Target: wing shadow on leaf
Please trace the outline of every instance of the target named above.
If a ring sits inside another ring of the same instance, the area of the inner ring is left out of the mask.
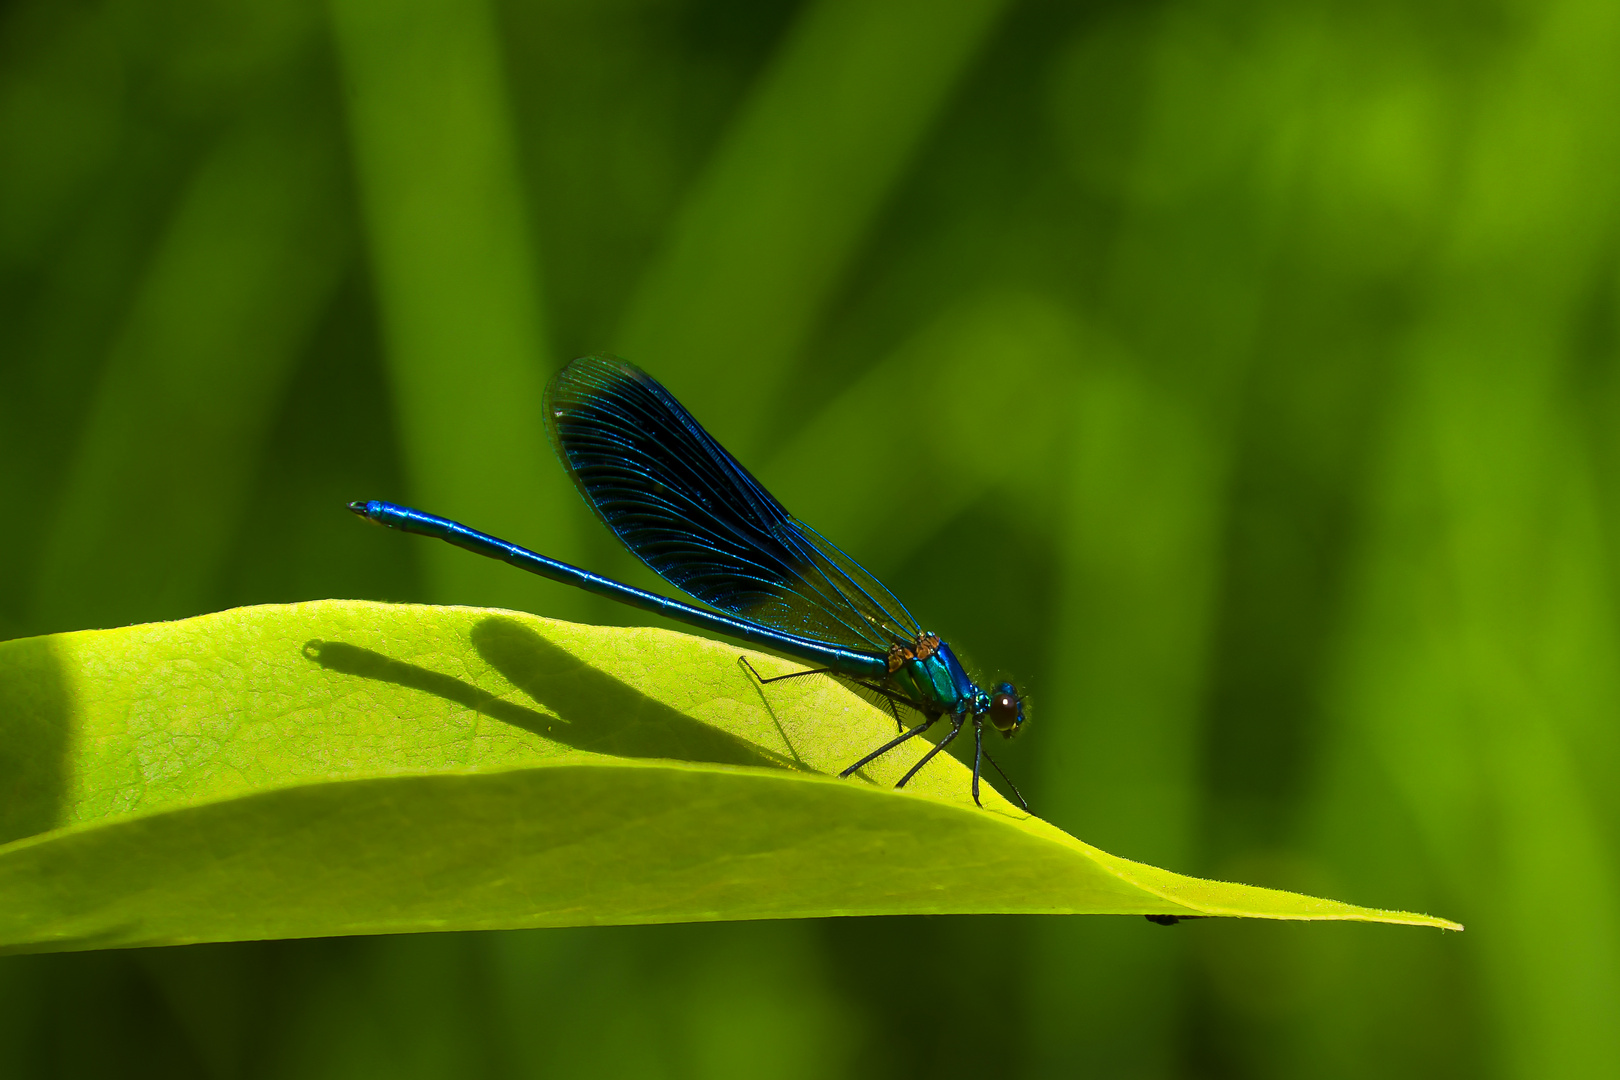
[[[491,618],[476,624],[470,637],[482,658],[548,712],[543,712],[509,700],[466,681],[348,643],[316,640],[304,644],[304,655],[329,670],[416,689],[449,700],[484,715],[578,750],[630,758],[658,758],[732,765],[802,769],[797,762],[676,711],[582,661],[515,620]]]
[[[624,757],[649,757],[726,764],[774,767],[805,770],[798,762],[686,715],[650,697],[576,657],[517,620],[493,616],[476,623],[470,637],[480,656],[514,685],[567,722],[570,730],[547,736],[584,750]]]

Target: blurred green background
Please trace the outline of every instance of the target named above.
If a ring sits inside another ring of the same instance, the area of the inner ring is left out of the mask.
[[[271,943],[0,959],[0,1074],[10,1077],[1534,1077],[1620,1076],[1620,733],[1620,221],[1620,7],[1607,0],[1160,0],[1153,2],[582,0],[9,0],[0,20],[0,637],[172,618],[244,604],[338,596],[501,605],[604,623],[645,618],[448,548],[365,529],[342,510],[349,498],[404,499],[592,568],[651,585],[575,497],[543,441],[539,390],[568,357],[614,351],[655,372],[786,504],[872,568],[986,677],[1012,676],[1030,697],[1031,725],[1003,762],[1045,817],[1107,850],[1174,869],[1445,915],[1468,923],[1462,936],[1387,927],[1023,918],[866,919]]]

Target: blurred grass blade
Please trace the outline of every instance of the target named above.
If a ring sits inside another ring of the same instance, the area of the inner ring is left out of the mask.
[[[515,140],[492,13],[484,0],[332,0],[333,25],[347,88],[352,141],[411,492],[395,494],[564,560],[577,559],[578,499],[547,448],[540,412],[544,379],[562,360],[550,353],[538,262],[520,180]],[[562,613],[582,611],[583,598],[572,591],[436,545],[421,550],[433,595],[457,601],[540,607]],[[382,497],[389,493],[356,492],[355,497]]]
[[[1475,922],[1491,928],[1489,989],[1499,1008],[1515,1016],[1511,1049],[1519,1076],[1575,1077],[1606,1074],[1620,1067],[1620,1042],[1603,1018],[1620,1008],[1620,880],[1610,836],[1609,794],[1614,768],[1612,721],[1618,696],[1611,659],[1620,644],[1607,599],[1610,579],[1587,464],[1565,435],[1579,423],[1532,374],[1531,356],[1557,354],[1552,339],[1531,346],[1520,311],[1494,297],[1463,320],[1431,330],[1420,373],[1390,438],[1388,463],[1379,473],[1378,510],[1345,648],[1339,701],[1353,747],[1365,739],[1385,772],[1337,795],[1355,805],[1392,787],[1421,830],[1443,894],[1469,898]],[[1548,919],[1549,904],[1582,913],[1579,919]]]
[[[40,802],[24,816],[64,827],[0,846],[0,945],[30,950],[404,931],[893,913],[1006,912],[1167,914],[1380,921],[1456,928],[1443,920],[1180,876],[1098,852],[987,792],[984,811],[971,805],[965,767],[943,754],[902,793],[887,786],[923,752],[921,747],[871,768],[872,784],[817,775],[840,767],[892,732],[892,720],[827,679],[763,688],[738,664],[736,647],[663,631],[580,626],[495,611],[333,602],[243,609],[185,621],[0,644],[0,711],[19,774],[0,781]],[[67,744],[47,739],[32,712],[65,705],[37,695],[43,643],[67,688]],[[767,672],[783,662],[758,656]]]
[[[203,162],[157,248],[98,384],[43,555],[34,600],[36,619],[48,625],[101,625],[193,613],[205,604],[242,511],[266,433],[312,326],[335,289],[351,247],[342,223],[337,132],[302,100],[277,102],[261,113],[248,113]]]
[[[1199,766],[1221,586],[1223,542],[1241,396],[1263,322],[1276,208],[1265,192],[1287,186],[1292,157],[1279,115],[1296,97],[1290,89],[1311,43],[1268,22],[1266,34],[1250,35],[1240,13],[1180,5],[1148,13],[1132,10],[1077,38],[1057,81],[1057,110],[1074,138],[1073,163],[1088,183],[1108,191],[1121,216],[1093,320],[1119,344],[1092,357],[1075,382],[1061,496],[1059,603],[1047,665],[1067,675],[1042,762],[1043,791],[1054,819],[1111,837],[1105,842],[1177,865],[1193,858],[1205,803]],[[1049,1061],[1091,1060],[1102,1074],[1173,1075],[1177,1068],[1176,1011],[1165,1006],[1164,991],[1188,962],[1186,938],[1140,944],[1104,925],[1043,925],[1035,962],[1038,1055]],[[1136,119],[1128,142],[1114,145],[1092,120],[1101,112]],[[1094,977],[1075,985],[1070,973],[1082,963]],[[1089,777],[1091,762],[1109,761],[1106,775]]]
[[[1198,704],[1205,682],[1222,518],[1219,494],[1228,456],[1208,416],[1116,357],[1095,356],[1070,402],[1073,418],[1063,616],[1054,645],[1070,684],[1053,729],[1054,750],[1042,758],[1055,811],[1064,820],[1096,822],[1110,833],[1111,843],[1150,851],[1169,862],[1186,859],[1198,805],[1196,766]],[[1086,762],[1110,761],[1106,776],[1089,777]]]
[[[1541,1078],[1613,1075],[1620,1064],[1620,869],[1614,846],[1620,749],[1614,722],[1620,699],[1612,537],[1605,536],[1588,430],[1612,437],[1613,407],[1589,414],[1587,358],[1572,349],[1570,328],[1596,288],[1613,290],[1614,167],[1620,138],[1609,119],[1620,105],[1620,10],[1609,4],[1566,2],[1538,6],[1521,52],[1510,58],[1472,119],[1461,189],[1428,309],[1410,341],[1411,366],[1376,480],[1374,525],[1344,661],[1342,707],[1355,735],[1371,745],[1458,897],[1466,897],[1489,932],[1481,963],[1494,1014],[1512,1019],[1500,1034],[1505,1074]],[[1604,365],[1614,365],[1612,300],[1605,311]],[[1550,904],[1581,915],[1549,919]]]
[[[1108,845],[1179,865],[1192,858],[1201,800],[1197,763],[1202,701],[1209,669],[1224,502],[1219,498],[1231,455],[1205,402],[1190,402],[1122,356],[1092,355],[1073,393],[1059,615],[1047,667],[1064,673],[1064,691],[1044,714],[1052,720],[1041,762],[1043,786],[1054,820],[1101,830]],[[1044,1053],[1068,1061],[1082,1047],[1113,1066],[1141,1057],[1167,1064],[1169,1015],[1153,1006],[1180,965],[1181,939],[1141,942],[1102,926],[1043,926],[1046,947],[1038,964],[1043,986],[1065,989],[1064,1008],[1081,1001],[1080,1016],[1064,1024],[1042,1003]],[[1105,977],[1076,989],[1069,973],[1078,962]]]
[[[1004,0],[972,0],[944,5],[908,0],[819,0],[806,8],[683,206],[663,254],[650,271],[628,313],[617,349],[668,379],[678,372],[681,396],[731,451],[744,457],[761,442],[768,413],[758,402],[770,401],[871,223],[1005,6]]]
[[[1047,493],[1031,489],[1073,422],[1071,383],[1088,345],[1070,310],[1048,297],[1007,291],[964,302],[929,323],[806,420],[759,473],[773,491],[794,491],[792,511],[846,548],[898,564],[993,489],[1033,505]],[[896,485],[894,476],[870,463],[907,460],[927,445],[932,470],[949,481],[930,485]],[[983,432],[983,437],[939,437],[940,432]],[[819,482],[826,474],[841,477],[836,487]],[[911,403],[907,410],[894,409],[900,399]]]

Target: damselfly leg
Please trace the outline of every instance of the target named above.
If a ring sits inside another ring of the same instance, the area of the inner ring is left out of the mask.
[[[861,759],[841,772],[840,779],[848,777],[869,763],[924,732],[936,722],[941,714],[935,714],[928,717],[920,724],[906,731]]]
[[[955,739],[961,730],[965,719],[965,714],[960,713],[953,716],[953,724],[950,732],[937,744],[932,747],[896,784],[896,788],[902,787],[936,755],[946,748],[951,741]]]
[[[740,656],[739,660],[761,685],[804,676],[821,674],[836,675],[833,669],[829,668],[810,669],[767,678],[761,676],[745,656]],[[904,731],[904,725],[899,716],[895,693],[881,686],[858,679],[849,679],[854,683],[882,696],[889,705],[896,721],[898,731]]]
[[[739,660],[745,666],[758,682],[763,685],[794,678],[822,674],[831,674],[834,669],[828,668],[809,669],[766,678],[761,676],[745,656],[740,656]]]

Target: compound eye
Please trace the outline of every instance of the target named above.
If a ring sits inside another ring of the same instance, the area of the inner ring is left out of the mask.
[[[1009,682],[998,685],[990,697],[989,718],[994,727],[1006,738],[1015,735],[1024,721],[1022,703],[1015,688]]]

